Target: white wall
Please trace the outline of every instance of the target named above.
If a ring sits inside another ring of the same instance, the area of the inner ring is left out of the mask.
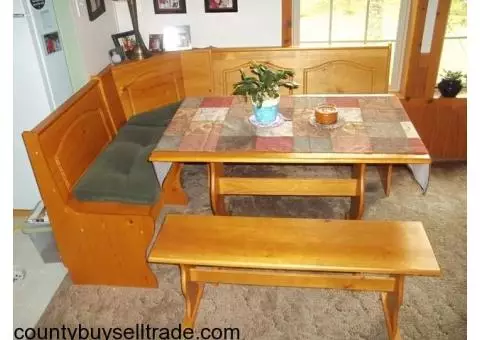
[[[76,1],[70,1],[71,12],[77,37],[79,42],[84,64],[84,69],[89,76],[96,74],[110,63],[108,51],[114,47],[111,35],[115,33],[117,28],[115,8],[112,0],[105,0],[106,12],[93,21],[89,21],[86,4],[84,0],[77,0],[78,6],[76,5]]]
[[[152,0],[137,0],[137,4],[140,30],[143,38],[148,48],[149,34],[155,34],[162,33],[164,27],[170,25],[190,25],[192,43],[192,47],[200,48],[209,46],[220,47],[249,47],[272,46],[281,46],[281,0],[238,0],[238,13],[205,13],[203,0],[186,0],[187,14],[155,14]],[[126,2],[115,2],[119,32],[127,31],[132,28],[130,16]]]

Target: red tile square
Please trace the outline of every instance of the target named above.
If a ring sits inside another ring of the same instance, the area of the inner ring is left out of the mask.
[[[333,137],[332,135],[332,144],[334,152],[357,153],[369,153],[373,151],[373,149],[369,138],[365,136],[361,136],[345,137],[347,136]]]
[[[355,108],[359,108],[360,106],[359,101],[357,98],[349,97],[327,97],[326,99],[326,103],[329,104],[333,104],[337,106],[338,107],[342,107],[346,108],[348,107]]]
[[[255,151],[263,151],[284,152],[291,152],[293,148],[293,137],[256,137],[255,146]]]
[[[235,98],[231,96],[229,97],[205,97],[200,105],[201,108],[208,108],[225,107],[229,107],[231,106],[234,99]]]
[[[179,151],[204,151],[203,149],[208,137],[208,135],[191,135],[187,136],[184,136],[179,146]]]

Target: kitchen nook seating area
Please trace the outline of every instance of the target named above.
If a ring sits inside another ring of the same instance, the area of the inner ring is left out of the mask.
[[[367,165],[378,165],[386,194],[390,193],[392,164],[430,164],[429,154],[397,98],[387,94],[391,46],[357,48],[286,48],[200,49],[160,54],[148,59],[107,67],[34,129],[24,132],[23,137],[41,194],[49,215],[60,255],[74,283],[157,288],[157,280],[148,262],[170,263],[181,265],[183,293],[186,299],[186,323],[193,324],[204,282],[218,282],[375,290],[386,292],[382,297],[390,339],[398,339],[397,322],[405,275],[439,275],[440,271],[422,224],[417,222],[378,222],[360,221],[364,209],[365,169]],[[231,96],[233,85],[252,59],[273,67],[293,70],[301,87],[283,93],[280,108],[291,130],[273,130],[246,136],[241,131],[244,117],[246,107],[239,97]],[[351,197],[351,207],[345,221],[313,220],[229,216],[224,200],[226,195],[290,195]],[[353,171],[351,179],[293,179],[227,178],[223,172],[223,164],[236,162],[266,164],[352,164]],[[167,215],[165,224],[158,218],[168,205],[186,206],[189,200],[182,186],[182,166],[190,161],[208,164],[211,206],[214,216]],[[299,112],[307,112],[315,101],[330,98],[344,108],[345,128],[338,134],[322,131],[311,131]],[[154,163],[167,164],[164,176],[155,171]],[[265,270],[279,269],[287,272],[261,274]],[[372,236],[361,239],[359,229]],[[320,273],[288,272],[295,269]],[[197,238],[195,228],[203,228]],[[369,274],[384,274],[381,279]]]
[[[161,186],[153,181],[154,173],[147,156],[164,128],[173,113],[169,106],[191,96],[228,96],[239,77],[239,69],[247,67],[251,60],[262,61],[272,66],[293,69],[301,86],[291,94],[336,93],[383,93],[387,91],[390,54],[390,46],[316,49],[288,48],[221,49],[211,48],[161,54],[145,60],[132,62],[106,68],[31,131],[24,132],[23,136],[39,189],[52,223],[52,227],[62,260],[69,271],[74,283],[154,287],[156,281],[146,261],[146,252],[153,238],[156,218],[165,204],[188,204],[180,182],[182,163],[174,163]],[[151,116],[160,115],[157,129],[134,125],[140,114]],[[100,199],[99,189],[111,191]]]

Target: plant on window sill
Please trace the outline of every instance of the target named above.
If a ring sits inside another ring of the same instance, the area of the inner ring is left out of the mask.
[[[467,75],[459,71],[454,71],[444,70],[441,81],[438,84],[438,88],[443,97],[452,98],[457,96],[460,91],[464,88],[464,84],[461,79],[467,79]]]

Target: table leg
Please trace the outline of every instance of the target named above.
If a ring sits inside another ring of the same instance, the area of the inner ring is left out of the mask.
[[[384,189],[385,195],[388,197],[390,193],[391,187],[392,178],[393,170],[393,166],[392,164],[382,165],[384,164],[381,164],[377,165],[377,170],[380,176],[381,181]]]
[[[210,195],[211,207],[214,215],[228,215],[225,205],[224,196],[218,193],[218,183],[219,178],[224,176],[224,172],[223,163],[209,163],[209,173]]]
[[[183,165],[182,163],[173,163],[163,182],[162,187],[162,194],[164,197],[165,204],[179,205],[188,206],[188,197],[185,192],[182,186],[181,181],[181,176]]]
[[[350,213],[347,219],[361,219],[364,211],[364,200],[365,182],[364,184],[366,164],[354,164],[353,167],[352,178],[357,179],[357,189],[356,196],[351,197],[351,204]]]
[[[185,328],[193,328],[195,323],[197,311],[203,294],[204,287],[204,283],[195,282],[190,280],[190,266],[184,265],[180,265],[181,277],[181,284],[182,292],[184,296],[185,300],[185,313],[183,322],[182,326]]]
[[[404,280],[404,276],[399,274],[396,278],[395,291],[391,292],[382,293],[381,296],[382,303],[385,317],[388,334],[390,340],[400,340],[400,333],[398,325],[399,314],[400,308],[403,302]]]

